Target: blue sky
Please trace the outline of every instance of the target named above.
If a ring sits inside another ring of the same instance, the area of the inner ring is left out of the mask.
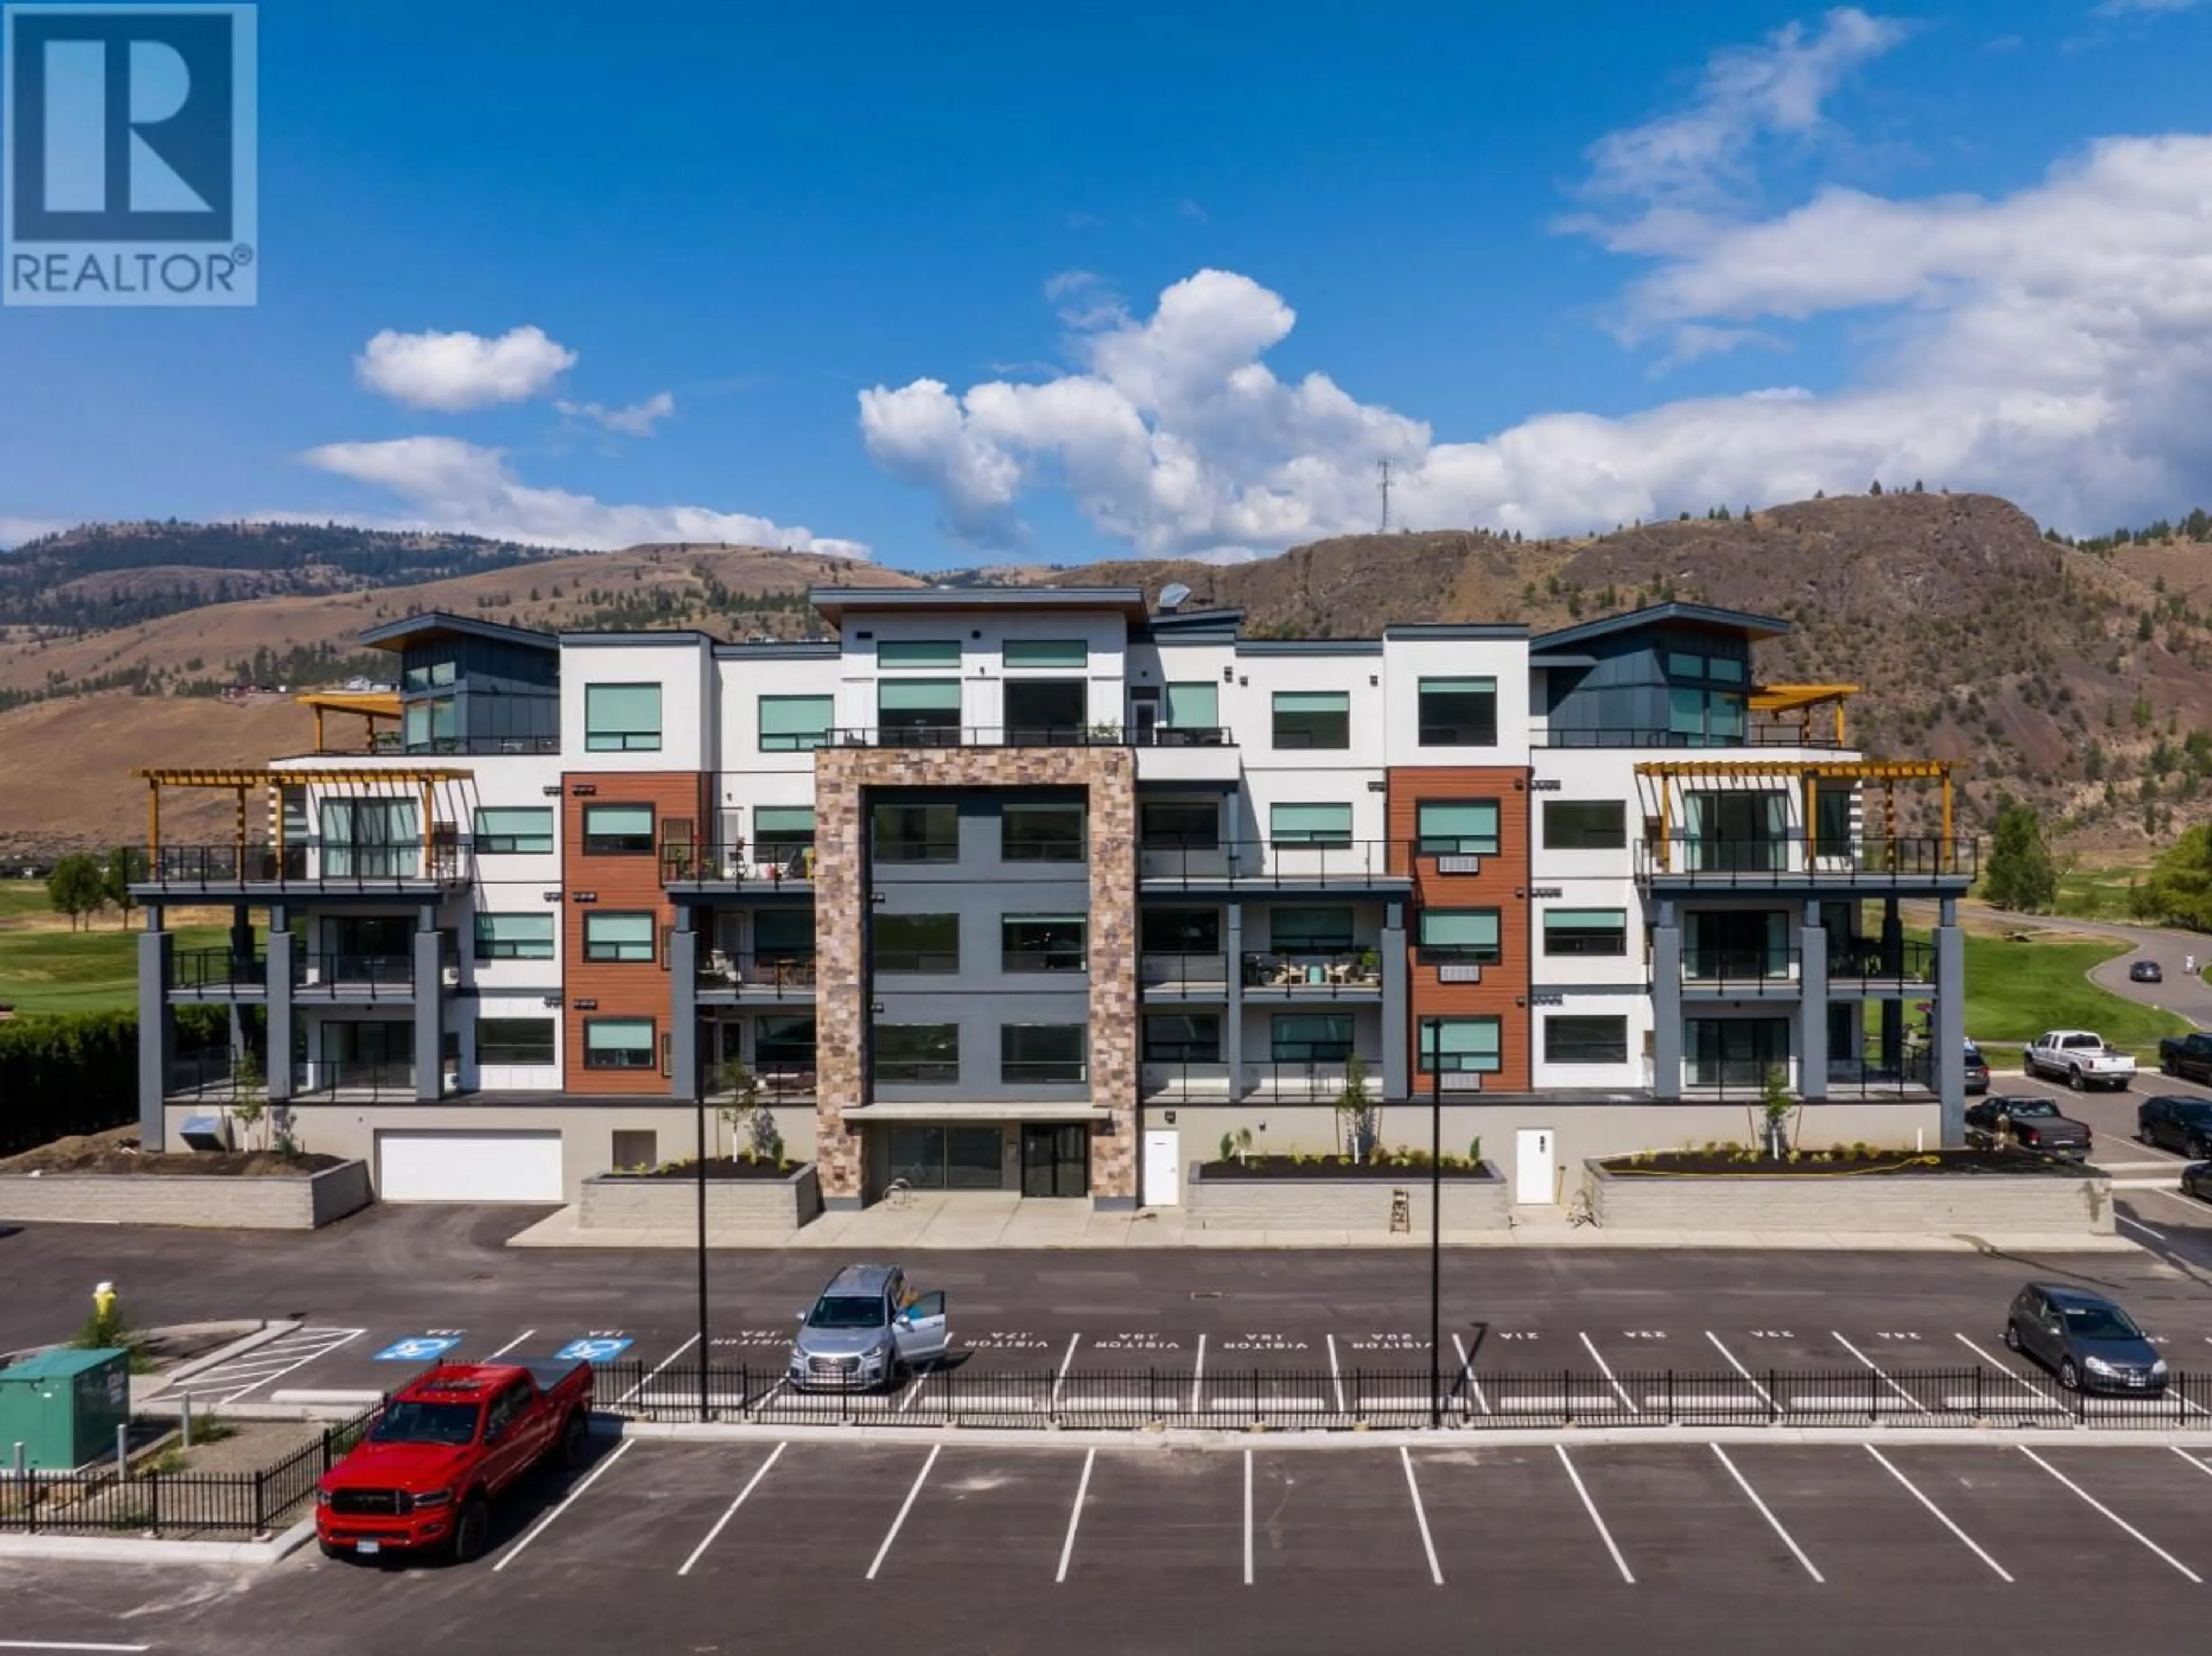
[[[322,4],[280,0],[261,8],[261,295],[252,310],[0,310],[0,542],[81,518],[293,514],[463,528],[586,546],[683,537],[860,548],[904,567],[1150,553],[1248,557],[1372,522],[1376,462],[1393,462],[1407,521],[1556,532],[1886,482],[1996,490],[2069,530],[2181,511],[2212,491],[2212,153],[2203,94],[2212,3],[2153,0],[1964,6],[1911,15],[1748,3],[1446,9],[1432,20],[1313,5],[848,7]]]

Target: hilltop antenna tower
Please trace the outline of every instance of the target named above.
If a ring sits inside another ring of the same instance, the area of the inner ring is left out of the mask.
[[[1389,496],[1392,485],[1390,460],[1383,459],[1377,463],[1381,501],[1380,533],[1387,533],[1389,527]]]

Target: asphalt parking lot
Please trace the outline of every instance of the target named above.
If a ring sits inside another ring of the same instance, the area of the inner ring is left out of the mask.
[[[2052,1099],[2065,1113],[2088,1124],[2094,1137],[2094,1161],[2112,1174],[2121,1231],[2148,1247],[2199,1267],[2212,1269],[2212,1204],[2179,1191],[2179,1176],[2188,1160],[2166,1149],[2136,1142],[2136,1108],[2142,1099],[2161,1093],[2212,1100],[2212,1088],[2164,1076],[2146,1064],[2127,1092],[2074,1092],[2057,1081],[2026,1080],[2017,1073],[1993,1072],[1991,1093],[2039,1095]],[[1994,1065],[2017,1066],[2018,1053],[2006,1049],[1984,1049]]]
[[[12,1640],[193,1653],[263,1647],[311,1655],[436,1637],[442,1647],[488,1651],[609,1648],[702,1651],[924,1640],[967,1650],[1231,1651],[1457,1647],[1577,1652],[1626,1641],[1657,1653],[1730,1649],[1856,1650],[1943,1628],[1946,1649],[2051,1649],[2124,1631],[2131,1651],[2201,1649],[2212,1539],[2203,1521],[2212,1458],[2159,1447],[1735,1445],[1590,1442],[1417,1448],[1024,1449],[965,1444],[954,1434],[940,1444],[855,1444],[765,1437],[741,1443],[620,1442],[574,1478],[541,1482],[507,1506],[492,1554],[469,1568],[324,1560],[310,1552],[220,1590],[111,1567],[0,1565]]]

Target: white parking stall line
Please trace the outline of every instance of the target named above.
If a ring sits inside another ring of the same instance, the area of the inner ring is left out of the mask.
[[[1711,1446],[1715,1455],[1752,1503],[1815,1583],[1825,1584],[1824,1577],[1718,1443]]]
[[[732,1519],[779,1458],[787,1445],[780,1441],[772,1452],[756,1471],[728,1507],[679,1568],[678,1575],[686,1576]]]
[[[1641,1409],[1615,1378],[1613,1372],[1586,1333],[1583,1333],[1578,1336],[1604,1376],[1605,1379],[1631,1413],[1642,1413]]]
[[[311,1328],[300,1330],[238,1359],[195,1375],[186,1385],[196,1399],[210,1407],[234,1403],[274,1381],[337,1350],[365,1334],[366,1329]]]
[[[1488,1415],[1492,1412],[1489,1403],[1479,1382],[1474,1378],[1472,1372],[1472,1356],[1455,1330],[1453,1336],[1455,1346],[1461,1358],[1460,1380],[1471,1392],[1483,1414]]]
[[[1206,1350],[1206,1336],[1202,1331],[1199,1336],[1196,1348],[1190,1408],[1194,1415],[1200,1408]]]
[[[1243,1458],[1243,1584],[1249,1586],[1254,1585],[1255,1574],[1254,1512],[1254,1459],[1252,1451],[1246,1450]]]
[[[933,1368],[916,1373],[898,1403],[898,1413],[908,1412],[924,1388],[938,1372]]]
[[[561,1501],[520,1538],[513,1549],[493,1566],[494,1574],[502,1571],[517,1558],[611,1467],[638,1440],[626,1437],[578,1483]]]
[[[143,1653],[152,1648],[146,1644],[0,1640],[0,1650],[90,1653]]]
[[[1336,1409],[1340,1414],[1345,1410],[1345,1397],[1336,1346],[1332,1333],[1325,1336]]]
[[[2118,1223],[2142,1232],[2154,1239],[2164,1241],[2168,1240],[2166,1233],[2135,1220],[2126,1215],[2115,1213],[2114,1216]]]
[[[505,1356],[536,1334],[537,1330],[527,1330],[504,1346],[490,1354],[486,1361],[491,1361]]]
[[[1929,1412],[1927,1408],[1885,1373],[1869,1358],[1838,1331],[1832,1330],[1832,1336],[1858,1361],[1878,1377],[1907,1403],[1918,1412]]]
[[[1771,1411],[1776,1408],[1774,1400],[1768,1390],[1753,1379],[1750,1373],[1714,1332],[1707,1330],[1706,1337],[1729,1364],[1749,1385],[1751,1389]]]
[[[1430,1528],[1409,1449],[1401,1445],[1401,1453],[1413,1509],[1432,1581],[1438,1586],[1444,1586],[1444,1580]]]
[[[916,1478],[866,1573],[866,1579],[872,1581],[875,1579],[939,1455],[942,1446],[933,1446],[918,1474]]]
[[[1052,1396],[1053,1403],[1056,1408],[1060,1402],[1062,1390],[1074,1358],[1080,1337],[1079,1332],[1071,1335],[1066,1354],[1054,1380]]]
[[[698,1342],[698,1335],[695,1332],[646,1374],[616,1402],[619,1404],[629,1403],[653,1379]]]
[[[2209,1476],[2212,1476],[2212,1464],[2208,1464],[2206,1461],[2189,1452],[2179,1446],[2169,1446],[2172,1452],[2195,1468]]]
[[[1067,1577],[1080,1518],[1087,1495],[1087,1490],[1096,1458],[1097,1449],[1091,1448],[1086,1452],[1067,1526],[1055,1577],[1055,1583],[1064,1583]]]
[[[2117,1526],[2142,1544],[2193,1584],[2202,1585],[2202,1578],[2183,1563],[2093,1496],[2025,1445],[2015,1445],[2019,1451]]]
[[[2066,1406],[2064,1400],[2051,1391],[2048,1391],[1962,1334],[1954,1331],[1954,1338],[2004,1378],[2039,1399],[2062,1409]]]
[[[1927,1495],[1916,1486],[1871,1443],[1864,1446],[1872,1457],[1930,1513],[2004,1582],[2011,1584],[2014,1579]]]
[[[1634,1586],[1636,1580],[1583,1482],[1564,1444],[1554,1444],[1558,1457],[1625,1583]]]

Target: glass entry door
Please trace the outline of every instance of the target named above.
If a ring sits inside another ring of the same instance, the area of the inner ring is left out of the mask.
[[[1024,1123],[1021,1129],[1022,1154],[1022,1194],[1026,1197],[1080,1197],[1088,1194],[1089,1129],[1082,1123],[1058,1124]]]

